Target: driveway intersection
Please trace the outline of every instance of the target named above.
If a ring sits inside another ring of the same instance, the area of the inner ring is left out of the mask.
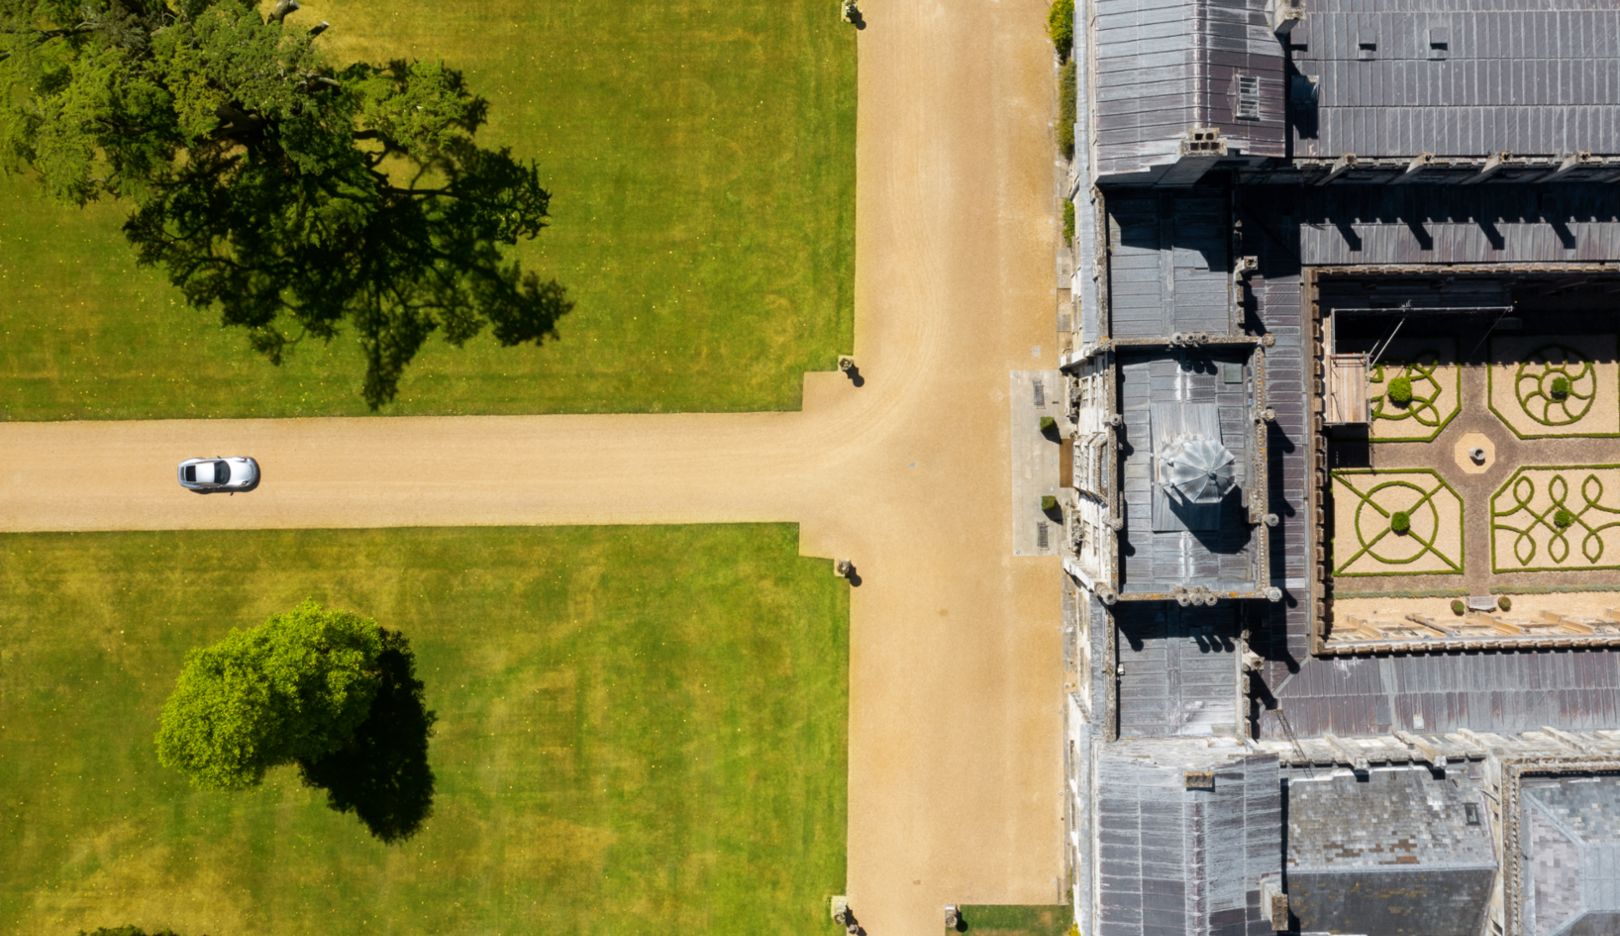
[[[1008,374],[1055,367],[1053,142],[1054,82],[1043,0],[867,0],[860,45],[855,356],[866,384],[858,390],[836,372],[806,375],[803,410],[791,413],[31,423],[0,424],[0,531],[792,521],[799,524],[804,554],[854,560],[861,580],[851,597],[848,893],[872,936],[938,936],[942,903],[1052,903],[1063,899],[1060,598],[1057,559],[1013,557]],[[172,474],[179,457],[250,453],[263,465],[264,484],[250,495],[199,497],[180,490]]]

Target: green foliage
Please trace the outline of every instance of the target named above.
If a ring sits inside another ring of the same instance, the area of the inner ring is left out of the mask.
[[[1070,200],[1064,200],[1062,231],[1065,245],[1073,245],[1076,225],[1076,211],[1074,203]]]
[[[1057,424],[1055,418],[1049,415],[1044,415],[1039,417],[1038,424],[1039,430],[1043,433],[1050,433],[1056,430]]]
[[[1409,513],[1402,511],[1397,511],[1392,514],[1390,521],[1390,527],[1392,531],[1398,535],[1405,535],[1410,531],[1411,523]]]
[[[369,713],[380,684],[379,657],[384,647],[383,632],[375,622],[345,611],[329,611],[308,600],[289,613],[271,616],[262,626],[233,631],[219,643],[190,653],[175,689],[163,708],[157,742],[158,759],[162,765],[183,770],[199,787],[224,790],[249,788],[259,783],[269,768],[301,759],[318,759],[347,745]]]
[[[1465,614],[1467,609],[1464,601],[1460,599],[1453,599],[1450,604],[1450,608],[1455,615],[1461,616]]]
[[[1053,495],[1043,495],[1040,502],[1041,510],[1046,513],[1051,513],[1057,510],[1058,504],[1057,498]]]
[[[507,247],[535,237],[545,225],[550,201],[533,165],[475,143],[488,106],[467,89],[459,73],[441,65],[399,61],[334,68],[322,59],[309,32],[240,0],[186,0],[171,4],[117,0],[17,0],[0,6],[0,168],[30,168],[52,196],[81,206],[104,195],[129,200],[134,210],[123,228],[141,263],[160,267],[192,307],[218,310],[223,324],[244,329],[250,345],[274,362],[306,335],[329,341],[345,326],[355,331],[367,362],[361,395],[373,410],[394,398],[403,371],[434,331],[458,347],[488,326],[502,346],[543,342],[573,305],[556,281],[544,282],[507,257]]]
[[[1077,70],[1075,61],[1071,59],[1064,63],[1060,70],[1057,130],[1059,147],[1066,159],[1073,159],[1075,151],[1075,129],[1077,101]]]
[[[1552,379],[1549,389],[1549,396],[1556,401],[1561,401],[1567,399],[1571,392],[1571,383],[1568,377],[1560,374]]]
[[[415,678],[415,656],[404,636],[384,629],[378,662],[379,684],[368,715],[343,746],[317,758],[299,760],[304,782],[327,790],[329,806],[341,812],[354,812],[376,837],[390,843],[413,835],[431,811],[435,782],[426,754],[436,716],[423,702],[423,683]]]
[[[1387,393],[1388,399],[1397,406],[1405,406],[1411,403],[1413,399],[1413,384],[1409,377],[1401,376],[1395,378],[1390,382]]]
[[[1504,612],[1511,611],[1513,604],[1511,597],[1505,595],[1498,598],[1498,605],[1499,609]]]
[[[1048,14],[1048,33],[1051,38],[1060,60],[1066,62],[1070,61],[1074,42],[1074,0],[1054,0]]]
[[[79,936],[179,936],[174,931],[166,929],[148,932],[132,925],[126,925],[117,927],[102,927],[91,931],[79,930]]]
[[[1560,507],[1555,512],[1553,518],[1553,522],[1556,527],[1561,530],[1566,529],[1573,525],[1575,518],[1571,511],[1565,508]]]

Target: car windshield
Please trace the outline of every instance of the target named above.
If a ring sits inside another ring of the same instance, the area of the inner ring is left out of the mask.
[[[224,461],[217,461],[213,463],[214,465],[214,483],[218,483],[222,484],[228,482],[230,478],[230,469],[228,463]]]

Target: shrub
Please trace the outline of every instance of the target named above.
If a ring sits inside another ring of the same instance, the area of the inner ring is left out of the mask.
[[[1072,246],[1075,234],[1076,218],[1076,210],[1073,201],[1065,200],[1063,212],[1063,239],[1066,246]]]
[[[1057,498],[1053,495],[1044,495],[1041,499],[1041,508],[1043,512],[1050,513],[1057,509]]]
[[[1056,421],[1054,417],[1047,415],[1039,417],[1039,428],[1042,433],[1049,433],[1056,429]]]
[[[1066,62],[1060,71],[1058,126],[1057,131],[1059,147],[1066,159],[1072,159],[1075,151],[1075,126],[1077,109],[1077,71],[1075,62],[1071,60]]]
[[[1571,391],[1571,385],[1567,376],[1559,375],[1552,380],[1549,391],[1550,397],[1555,400],[1560,401],[1567,399]]]
[[[1048,31],[1060,60],[1064,62],[1070,61],[1074,38],[1074,0],[1054,0],[1049,11],[1048,22]]]
[[[1513,604],[1512,599],[1507,596],[1501,596],[1498,600],[1498,606],[1500,610],[1506,612],[1511,611]]]
[[[1556,527],[1561,530],[1566,529],[1574,523],[1575,517],[1570,511],[1564,508],[1558,508],[1554,514],[1553,521]]]
[[[1398,511],[1392,514],[1390,525],[1392,531],[1398,535],[1405,535],[1410,531],[1411,523],[1409,513],[1402,511]]]
[[[1465,603],[1460,599],[1453,599],[1450,605],[1452,612],[1456,615],[1461,616],[1465,614],[1467,609]]]
[[[1397,406],[1405,406],[1411,403],[1413,399],[1413,387],[1411,379],[1403,376],[1394,378],[1390,383],[1387,395],[1389,400]]]

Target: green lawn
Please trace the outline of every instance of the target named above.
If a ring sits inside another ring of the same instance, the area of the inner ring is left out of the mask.
[[[460,68],[493,106],[485,138],[536,160],[552,195],[553,226],[521,252],[528,264],[568,285],[579,305],[560,325],[560,340],[543,348],[502,349],[486,338],[458,351],[435,340],[409,371],[390,414],[792,409],[799,405],[803,371],[829,368],[852,345],[855,89],[855,39],[830,0],[617,0],[466,0],[446,5],[397,0],[309,0],[291,22],[333,24],[323,40],[334,56],[440,58]],[[362,413],[359,352],[350,342],[302,347],[278,370],[251,353],[240,334],[222,332],[213,313],[188,310],[155,270],[135,268],[118,228],[123,210],[110,204],[83,212],[43,201],[24,178],[0,180],[0,419],[330,415]]]
[[[1072,911],[1068,906],[963,905],[961,909],[965,928],[958,931],[987,936],[1066,936],[1071,933]]]
[[[848,589],[820,562],[798,558],[792,526],[9,535],[0,543],[0,921],[0,933],[66,933],[106,924],[170,925],[187,936],[268,934],[791,933],[817,929],[844,880]],[[259,791],[201,794],[154,761],[155,718],[189,649],[308,597],[370,615],[412,639],[429,706],[441,716],[429,756],[438,781],[434,812],[415,839],[385,847],[283,767]]]

